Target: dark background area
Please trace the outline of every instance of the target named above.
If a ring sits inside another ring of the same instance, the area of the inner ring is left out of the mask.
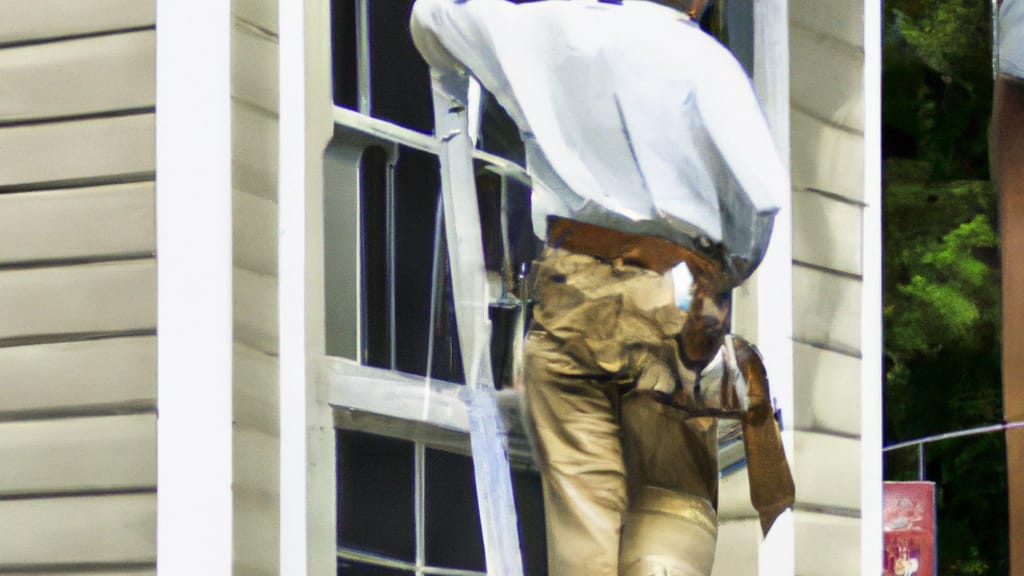
[[[884,431],[886,444],[1001,422],[1000,322],[997,195],[989,174],[988,133],[992,103],[991,3],[974,0],[890,0],[885,3],[883,83],[884,226],[885,400]],[[936,482],[939,570],[940,575],[1008,574],[1006,459],[1003,434],[989,434],[927,444],[923,479]],[[918,453],[914,447],[885,455],[886,480],[917,480]]]

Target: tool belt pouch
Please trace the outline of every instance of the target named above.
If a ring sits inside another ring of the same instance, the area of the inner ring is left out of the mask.
[[[671,405],[682,410],[692,417],[711,417],[741,420],[751,406],[750,387],[744,374],[737,352],[738,347],[745,361],[749,355],[759,364],[760,356],[753,347],[737,337],[727,334],[716,355],[702,371],[690,382],[683,382],[666,402]]]

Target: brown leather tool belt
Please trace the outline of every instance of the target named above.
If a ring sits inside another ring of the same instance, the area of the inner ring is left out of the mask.
[[[548,216],[548,245],[610,261],[620,260],[626,264],[636,265],[651,270],[660,274],[664,274],[682,262],[686,262],[692,267],[696,266],[703,271],[709,271],[716,266],[705,257],[693,251],[664,239],[652,236],[635,234],[592,224],[584,223],[556,216]]]

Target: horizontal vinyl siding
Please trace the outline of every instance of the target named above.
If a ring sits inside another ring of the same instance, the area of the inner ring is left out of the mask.
[[[797,342],[794,346],[794,370],[800,376],[801,390],[795,397],[796,407],[796,427],[800,429],[821,431],[851,437],[860,435],[861,407],[860,383],[861,379],[861,360],[856,357]]]
[[[130,571],[155,562],[156,493],[64,497],[39,499],[21,499],[0,501],[0,553],[0,573],[7,570],[24,569],[32,566],[56,571],[60,566],[105,568],[113,572],[118,565]]]
[[[134,332],[153,332],[156,326],[156,269],[154,259],[136,261],[100,263],[72,266],[10,270],[0,271],[0,342],[59,340],[65,335],[79,337]]]
[[[279,560],[279,495],[275,492],[260,491],[251,492],[242,488],[236,488],[234,497],[235,507],[235,531],[234,540],[235,552],[234,561],[235,573],[250,576],[269,576],[278,574]],[[246,448],[244,443],[236,443],[236,449]]]
[[[264,32],[255,29],[249,21],[236,19],[237,24],[232,34],[232,50],[234,54],[244,55],[244,58],[235,58],[232,68],[232,96],[275,115],[278,113],[278,88],[277,84],[278,46],[275,40]]]
[[[794,514],[796,549],[796,576],[855,576],[880,572],[874,565],[860,569],[860,519],[817,512],[798,512]]]
[[[0,0],[0,191],[0,573],[141,576],[156,573],[156,286],[154,214],[155,126],[155,2],[128,0]]]
[[[255,273],[277,277],[277,204],[271,200],[245,192],[236,191],[233,198],[234,204],[233,212],[234,254],[236,266]]]
[[[266,353],[277,354],[277,277],[255,273],[236,267],[234,271],[234,336],[235,342]]]
[[[0,97],[0,123],[31,120],[56,114],[67,116],[103,113],[121,110],[151,107],[155,97],[154,88],[155,31],[148,30],[131,33],[97,36],[68,41],[18,47],[0,51]]]
[[[154,409],[156,400],[156,339],[153,335],[68,342],[61,342],[0,348],[0,416],[1,420],[66,414],[83,414]]]
[[[797,488],[793,517],[796,575],[854,575],[873,569],[860,566],[860,501],[861,351],[864,334],[861,319],[864,267],[863,228],[865,147],[864,143],[863,4],[846,0],[792,0],[789,4],[790,123],[793,239],[793,389],[795,415],[782,415],[793,439],[788,456]],[[757,516],[749,502],[749,482],[745,468],[725,475],[720,484],[719,508],[720,520],[714,575],[759,573],[759,546],[763,541]]]
[[[832,350],[851,355],[859,355],[861,336],[861,281],[818,269],[794,265],[793,274],[794,298],[795,306],[794,337],[798,342],[825,347]]]
[[[243,100],[236,99],[232,107],[232,139],[233,143],[232,176],[234,189],[276,202],[278,175],[278,152],[277,148],[279,124],[277,114],[255,106]]]
[[[0,498],[27,495],[137,490],[151,490],[156,481],[156,454],[153,448],[156,431],[156,415],[151,413],[138,415],[71,418],[0,423]]]
[[[277,435],[279,427],[279,411],[277,401],[278,392],[277,383],[277,373],[279,366],[277,357],[237,343],[234,348],[234,377],[239,384],[234,399],[234,419],[241,426],[246,426],[268,435]]]
[[[718,531],[716,553],[713,567],[712,576],[733,576],[758,574],[758,546],[762,539],[762,534],[759,522],[755,517],[737,520],[720,520]]]
[[[860,50],[863,46],[863,34],[864,26],[863,3],[847,0],[789,0],[790,29],[800,29],[812,32],[818,37],[821,44],[841,43]],[[818,70],[794,71],[793,75],[820,73],[819,69]],[[851,89],[861,91],[860,87]]]
[[[0,127],[0,190],[39,189],[58,184],[62,186],[86,184],[99,184],[141,179],[152,180],[155,163],[155,117],[151,112],[124,116]]]
[[[235,516],[235,566],[238,573],[257,576],[276,574],[278,565],[279,495],[279,470],[277,464],[280,456],[278,394],[277,381],[278,361],[276,357],[241,344],[236,344],[234,351],[234,374],[235,386],[233,407],[235,423],[233,460]]]
[[[6,16],[0,20],[0,45],[13,43],[34,42],[47,39],[106,33],[113,31],[154,26],[155,22],[155,0],[0,0],[0,12]]]
[[[108,570],[95,570],[91,568],[87,571],[75,570],[66,570],[62,568],[58,571],[50,571],[46,570],[29,572],[16,570],[17,571],[3,572],[4,576],[156,576],[156,569],[142,569],[138,570],[122,567]]]
[[[795,576],[855,576],[863,573],[859,570],[859,520],[812,512],[796,511],[794,515],[794,528],[797,547]],[[762,541],[760,524],[756,517],[741,520],[725,521],[719,527],[713,576],[726,576],[759,574],[758,543]],[[804,548],[799,544],[811,539],[822,544],[815,549]],[[865,570],[863,574],[876,572]]]
[[[257,576],[272,576],[279,572],[279,473],[280,443],[278,389],[278,280],[277,276],[278,84],[277,2],[272,0],[233,0],[234,25],[232,31],[232,155],[234,267],[234,384],[233,403],[235,422],[233,441],[234,505],[234,572]]]
[[[819,34],[798,27],[791,30],[790,39],[791,69],[799,71],[814,70],[815,74],[796,73],[792,76],[791,97],[793,106],[802,109],[811,115],[855,131],[863,131],[864,113],[864,95],[861,89],[862,81],[861,74],[863,58],[863,50],[843,43],[824,41]]]
[[[794,108],[791,112],[791,140],[792,184],[797,189],[808,188],[827,192],[859,203],[863,200],[864,178],[864,139],[862,133],[833,124]]]
[[[278,6],[277,2],[265,0],[233,0],[232,7],[234,15],[240,21],[258,28],[276,36],[278,29]],[[272,74],[266,74],[276,79],[276,68]]]
[[[859,489],[860,475],[859,442],[855,439],[841,437],[830,434],[799,430],[794,433],[793,452],[787,454],[793,476],[796,480],[796,509],[834,509],[854,514],[859,508]],[[748,470],[744,469],[727,476],[720,484],[719,516],[722,521],[731,521],[757,518],[757,514],[750,502]]]
[[[235,190],[275,202],[278,198],[278,115],[253,106],[242,100],[235,100],[231,109],[231,146],[232,150],[231,167],[231,183]]]
[[[794,223],[793,258],[798,262],[832,270],[846,274],[858,276],[862,273],[862,239],[860,233],[863,208],[857,204],[844,202],[814,191],[796,189],[793,193],[793,219]]]
[[[790,5],[791,124],[793,200],[794,371],[795,427],[792,462],[796,486],[795,557],[797,575],[833,574],[841,576],[867,573],[875,566],[860,566],[861,391],[862,311],[864,263],[863,232],[865,147],[864,143],[863,4],[844,0],[794,0]]]
[[[151,255],[155,249],[154,186],[152,182],[137,183],[20,193],[0,194],[0,266],[38,262],[109,259],[129,255]]]

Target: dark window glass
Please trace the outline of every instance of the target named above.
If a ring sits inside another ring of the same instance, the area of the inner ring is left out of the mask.
[[[424,132],[431,133],[433,128],[432,100],[430,87],[429,68],[413,45],[408,24],[413,0],[370,0],[369,5],[371,88],[371,115]]]
[[[395,169],[395,222],[396,318],[397,366],[399,370],[422,375],[426,370],[432,271],[435,243],[435,213],[440,190],[438,161],[435,156],[401,146]]]
[[[354,110],[358,108],[358,81],[356,21],[356,0],[335,0],[332,4],[332,52],[333,86],[334,102],[338,105]]]
[[[509,237],[512,264],[519,275],[524,276],[528,273],[530,265],[539,254],[542,244],[534,233],[531,216],[531,188],[513,179],[507,179],[506,190]]]
[[[431,565],[462,569],[483,571],[485,567],[483,543],[480,528],[472,460],[468,457],[441,451],[427,449],[426,454],[426,489],[425,493],[426,561]]]
[[[525,281],[529,266],[537,252],[538,241],[533,233],[530,215],[530,190],[513,179],[505,179],[504,199],[502,191],[502,178],[478,163],[476,180],[478,195],[478,203],[483,234],[485,263],[488,270],[499,273],[502,281],[502,293],[491,295],[495,300],[488,311],[492,325],[491,354],[493,380],[499,388],[508,387],[512,380],[513,366],[513,340],[524,337],[522,331],[529,323],[529,310],[522,309],[526,302]],[[503,209],[507,215],[505,222],[501,217]]]
[[[395,172],[395,239],[397,368],[401,371],[424,375],[427,369],[429,345],[434,342],[431,360],[432,376],[455,382],[463,380],[456,333],[450,276],[443,230],[438,235],[440,196],[439,168],[436,156],[401,146]],[[430,339],[431,299],[437,291],[438,304],[434,320],[434,338]],[[435,256],[437,260],[438,283],[434,289]],[[435,245],[435,237],[441,242]]]
[[[339,559],[337,563],[337,572],[338,576],[410,576],[415,573],[409,571],[405,571],[364,564],[343,559]]]
[[[337,431],[337,477],[338,495],[337,515],[339,544],[346,547],[380,554],[411,562],[415,559],[415,539],[413,486],[414,452],[412,443],[363,433],[348,431]]]
[[[525,153],[519,130],[506,111],[489,92],[483,91],[483,106],[478,146],[483,150],[516,162],[525,166]]]
[[[390,283],[388,279],[388,231],[387,152],[379,147],[371,147],[364,152],[360,167],[360,188],[362,233],[361,238],[363,326],[362,355],[364,365],[390,368]]]
[[[505,281],[512,281],[513,285],[505,286],[510,292],[515,290],[514,281],[517,277],[526,273],[529,265],[538,253],[538,242],[532,228],[530,200],[531,191],[528,187],[511,178],[505,179],[504,200],[502,196],[502,178],[481,163],[476,163],[476,183],[486,266],[488,270],[501,272]],[[503,208],[507,216],[504,223],[501,216]]]
[[[513,470],[513,482],[521,548],[523,557],[524,571],[526,576],[544,576],[548,575],[544,509],[540,475],[535,471]]]
[[[439,235],[440,244],[435,255],[439,262],[438,277],[433,289],[438,300],[435,312],[431,358],[431,376],[454,383],[464,383],[465,378],[462,365],[454,305],[454,295],[452,289],[450,261],[448,257],[447,243],[443,232]],[[443,227],[443,220],[438,221]]]
[[[475,168],[476,172],[475,181],[477,190],[478,208],[481,228],[486,270],[502,272],[504,265],[504,248],[501,218],[501,198],[502,178],[497,174],[487,169],[483,163],[476,163]]]

